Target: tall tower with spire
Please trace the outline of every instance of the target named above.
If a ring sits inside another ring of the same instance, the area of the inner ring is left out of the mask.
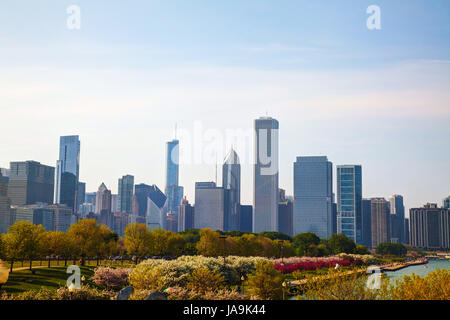
[[[229,190],[227,196],[225,199],[229,204],[224,206],[227,210],[224,219],[224,227],[225,231],[233,231],[240,230],[240,193],[241,185],[240,187],[241,177],[241,168],[239,158],[237,154],[232,147],[225,159],[222,168],[222,185],[225,190]]]
[[[178,207],[181,203],[183,196],[183,187],[179,186],[179,141],[175,138],[174,140],[167,142],[166,165],[166,183],[165,194],[167,198],[167,214],[175,219],[176,219],[178,212]],[[174,226],[178,222],[174,221]],[[176,128],[175,130],[175,137],[176,135]]]

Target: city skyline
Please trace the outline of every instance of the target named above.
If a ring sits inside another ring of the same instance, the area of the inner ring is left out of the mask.
[[[163,2],[133,1],[126,5],[79,0],[82,21],[80,30],[67,30],[66,25],[66,3],[29,3],[24,7],[13,0],[0,3],[0,37],[4,44],[0,54],[0,78],[3,121],[0,130],[0,167],[8,168],[10,162],[32,160],[54,167],[57,157],[58,136],[79,135],[81,140],[80,181],[86,182],[86,192],[95,192],[102,181],[117,195],[117,179],[127,174],[135,176],[136,182],[165,187],[165,141],[170,140],[175,122],[179,128],[192,132],[195,121],[200,121],[205,129],[213,129],[223,133],[228,129],[252,130],[252,120],[266,113],[280,121],[280,169],[279,184],[289,195],[293,195],[292,164],[298,156],[326,156],[334,165],[353,163],[363,165],[363,198],[403,194],[406,210],[430,202],[440,203],[449,193],[448,147],[449,126],[450,44],[441,40],[449,37],[447,13],[450,5],[447,1],[414,1],[406,6],[397,2],[379,1],[382,12],[382,30],[371,31],[366,28],[366,9],[373,1],[332,4],[307,1],[286,1],[281,5],[268,1],[246,4],[242,2],[189,4],[182,1]],[[195,181],[215,181],[215,165],[181,164],[179,182],[190,201],[194,199]],[[242,161],[241,204],[252,204],[252,168]],[[251,144],[245,151],[236,150],[242,159],[254,149]],[[217,158],[222,160],[231,145],[224,145]],[[105,5],[111,15],[118,19],[105,18]],[[180,148],[187,143],[180,139]]]

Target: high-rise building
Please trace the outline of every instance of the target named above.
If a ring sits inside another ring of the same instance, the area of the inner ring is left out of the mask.
[[[392,195],[388,198],[390,205],[390,209],[391,231],[391,242],[398,243],[405,243],[404,229],[405,221],[404,223],[405,215],[405,210],[403,202],[403,197],[400,195]]]
[[[410,244],[410,227],[409,218],[405,218],[404,223],[405,221],[404,228],[404,243],[406,244]]]
[[[213,230],[224,230],[225,222],[225,215],[227,211],[228,199],[228,191],[221,187],[217,187],[215,182],[197,182],[195,185],[195,219],[194,221],[195,229],[209,228]]]
[[[443,199],[443,208],[445,208],[450,209],[450,196],[449,196]]]
[[[240,197],[240,193],[241,169],[239,158],[236,152],[232,148],[224,160],[222,171],[222,185],[225,190],[228,190],[228,202],[225,206],[228,210],[225,217],[225,226],[224,224],[225,231],[238,231],[240,226],[239,225]]]
[[[337,231],[339,234],[343,234],[353,240],[358,244],[362,244],[362,169],[360,165],[341,165],[337,167],[337,207],[338,211],[337,220]]]
[[[132,213],[132,202],[133,196],[134,180],[134,176],[130,175],[125,175],[127,176],[124,176],[118,180],[118,211],[126,213]]]
[[[362,199],[362,239],[361,244],[369,248],[373,247],[372,246],[372,228],[371,207],[371,200],[369,199]]]
[[[253,207],[250,205],[241,205],[240,210],[240,231],[244,232],[248,232],[251,233],[252,231],[253,225],[252,221],[253,217]]]
[[[97,192],[96,194],[96,198],[95,213],[99,215],[103,212],[110,213],[111,213],[111,209],[112,199],[111,191],[109,190],[108,189],[104,183],[102,183],[99,187]]]
[[[55,186],[55,204],[65,204],[73,210],[76,210],[78,187],[79,175],[80,145],[79,136],[61,136],[60,139],[59,160],[57,160]]]
[[[450,249],[450,210],[445,208],[438,208],[437,204],[430,204],[430,203],[420,208],[414,208],[410,209],[410,243],[412,247],[433,250],[443,249],[447,250]]]
[[[126,226],[130,223],[131,219],[130,218],[130,214],[121,212],[115,212],[112,217],[113,217],[113,223],[112,230],[117,233],[120,237],[123,237]]]
[[[166,229],[167,217],[166,212],[167,214],[167,198],[163,192],[154,184],[150,189],[147,199],[147,203],[146,222],[151,231],[152,230],[158,228],[162,229]]]
[[[112,194],[111,197],[111,212],[115,213],[116,212],[120,212],[119,207],[119,195],[117,194]]]
[[[29,204],[34,204],[39,202],[48,204],[52,203],[53,198],[54,178],[55,171],[54,167],[47,166],[34,161],[27,161],[23,162],[10,162],[10,175],[8,185],[8,196],[11,200],[11,204],[17,206],[21,206]]]
[[[8,187],[9,177],[9,169],[4,168],[0,168],[0,180],[3,180],[5,182],[6,188]]]
[[[333,196],[332,175],[332,170],[333,166],[326,156],[313,156],[309,157],[298,157],[294,165],[294,234],[310,232],[314,233],[319,237],[325,239],[329,238],[333,232],[333,224],[332,201]]]
[[[0,173],[0,234],[5,233],[7,233],[7,230],[10,225],[10,221],[11,217],[10,208],[11,203],[7,195],[7,192],[6,179],[1,179],[3,176],[1,172]]]
[[[194,207],[190,205],[188,201],[185,197],[182,202],[178,209],[178,232],[181,232],[187,230],[194,229],[194,223],[195,211]]]
[[[147,199],[149,195],[152,190],[152,186],[144,184],[137,184],[139,185],[135,185],[134,204],[133,210],[133,214],[142,217],[146,217],[147,211]]]
[[[294,227],[293,215],[294,215],[293,201],[286,198],[285,194],[285,190],[279,188],[279,215],[278,213],[279,219],[278,223],[279,227],[279,232],[286,234],[292,237],[294,232],[293,226]]]
[[[371,248],[376,248],[380,243],[391,242],[390,221],[390,214],[388,206],[388,202],[383,198],[371,198],[371,234]]]
[[[166,183],[165,194],[167,198],[167,208],[168,212],[177,215],[178,213],[178,207],[181,203],[183,196],[184,188],[179,186],[179,141],[175,139],[174,140],[167,142],[166,155]]]
[[[254,121],[255,142],[254,184],[253,197],[253,232],[257,233],[265,231],[278,231],[278,187],[279,169],[278,140],[279,136],[278,132],[279,128],[279,124],[277,120],[270,117],[262,117]]]
[[[77,201],[77,212],[79,212],[79,209],[82,204],[86,202],[86,183],[82,182],[78,182]]]
[[[74,216],[72,213],[72,208],[64,204],[54,204],[52,205],[46,206],[46,209],[49,209],[53,211],[54,215],[54,230],[56,231],[67,232],[69,229],[74,220]]]

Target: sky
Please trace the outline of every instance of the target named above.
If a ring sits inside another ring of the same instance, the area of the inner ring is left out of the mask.
[[[252,128],[254,119],[268,114],[280,122],[280,187],[293,194],[293,163],[297,156],[326,155],[333,164],[361,164],[363,169],[363,197],[387,197],[393,193],[403,195],[407,209],[429,202],[441,203],[450,193],[450,2],[446,0],[366,0],[319,1],[215,0],[114,1],[98,0],[1,0],[0,5],[0,167],[8,168],[10,161],[34,160],[54,167],[58,156],[59,135],[79,135],[81,142],[80,180],[87,182],[87,191],[92,192],[103,182],[116,194],[118,178],[129,173],[135,176],[135,183],[157,184],[162,190],[165,185],[165,143],[173,138],[176,123],[180,142],[180,153],[187,155],[180,162],[180,181],[189,200],[194,201],[194,182],[215,180],[217,161],[219,185],[221,180],[220,166],[231,144],[228,137],[236,133],[248,140],[248,144],[234,144],[242,161],[242,203],[252,203]],[[369,5],[379,5],[381,12],[381,30],[369,30],[366,25]],[[67,7],[77,5],[80,9],[80,29],[69,29]]]

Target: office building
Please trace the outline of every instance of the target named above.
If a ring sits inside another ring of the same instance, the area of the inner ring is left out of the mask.
[[[279,124],[277,120],[270,117],[262,117],[254,121],[255,145],[255,151],[253,203],[253,232],[257,233],[265,231],[278,231],[278,189],[279,167],[279,157],[278,150],[279,146],[278,137]]]
[[[116,212],[120,212],[119,207],[119,195],[117,194],[111,194],[111,212],[115,213]]]
[[[147,211],[147,204],[148,200],[147,200],[149,195],[152,190],[152,186],[144,184],[137,184],[139,185],[135,185],[135,193],[133,197],[133,214],[142,217],[146,217]]]
[[[450,209],[450,196],[449,196],[443,199],[443,208],[445,208]]]
[[[333,196],[332,175],[333,164],[325,156],[312,156],[308,157],[298,157],[294,165],[294,234],[310,232],[315,233],[319,238],[328,239],[333,234],[333,223],[332,200]]]
[[[7,233],[8,227],[10,226],[10,222],[11,216],[10,209],[11,203],[7,195],[7,184],[6,179],[2,179],[3,175],[2,176],[2,172],[0,172],[0,234],[5,233]]]
[[[55,190],[55,204],[64,204],[73,209],[73,212],[76,208],[78,191],[79,173],[80,151],[80,145],[79,136],[60,136],[59,161],[58,159],[56,169]]]
[[[370,198],[371,204],[371,241],[372,245],[371,246],[374,250],[380,243],[391,242],[390,210],[389,212],[388,202],[383,198]]]
[[[410,227],[409,218],[405,218],[404,223],[404,243],[406,244],[410,244]]]
[[[240,208],[240,231],[244,232],[248,232],[251,233],[253,229],[253,221],[252,223],[253,215],[253,207],[250,205],[241,205]]]
[[[185,197],[182,201],[181,205],[178,208],[178,232],[181,232],[187,230],[194,229],[194,219],[195,211],[194,207],[190,205],[188,201]]]
[[[21,206],[29,204],[42,203],[52,203],[53,198],[54,168],[49,166],[43,165],[38,162],[32,161],[27,161],[23,162],[10,162],[10,173],[8,185],[8,196],[11,200],[11,204],[17,206]]]
[[[175,139],[166,143],[166,183],[165,194],[167,198],[167,211],[173,216],[177,216],[178,212],[178,206],[180,206],[183,196],[184,191],[183,187],[179,186],[179,141]]]
[[[279,227],[279,232],[286,234],[293,237],[294,231],[294,202],[286,198],[285,194],[285,190],[279,188],[279,207],[278,211],[279,219],[278,223]]]
[[[150,189],[147,199],[146,223],[151,230],[158,228],[162,229],[166,229],[167,219],[167,198],[163,192],[154,184]]]
[[[194,221],[195,229],[209,228],[213,230],[224,230],[226,213],[227,209],[229,191],[217,186],[214,182],[197,182],[195,185],[195,219]]]
[[[78,182],[77,197],[77,212],[79,212],[79,209],[82,204],[86,202],[86,183],[82,182]]]
[[[9,169],[4,168],[0,168],[0,181],[4,181],[7,189],[8,186],[9,178]]]
[[[111,191],[107,189],[106,184],[102,183],[99,188],[96,194],[96,198],[95,213],[100,215],[103,211],[107,213],[111,213],[111,209],[112,199]]]
[[[405,215],[405,210],[403,202],[403,197],[400,195],[392,195],[388,198],[390,205],[390,209],[391,231],[391,242],[396,243],[405,243],[404,229],[405,221],[404,223]]]
[[[421,208],[414,208],[410,209],[410,243],[412,247],[430,250],[446,250],[450,249],[450,236],[449,232],[450,226],[450,210],[446,208],[438,208],[437,204],[433,204],[429,203]]]
[[[369,199],[362,199],[362,229],[361,244],[369,248],[373,247],[372,246],[372,228],[371,207],[371,200]]]
[[[224,206],[229,209],[226,213],[224,227],[226,231],[236,231],[240,229],[239,221],[240,199],[240,191],[241,187],[240,183],[241,179],[241,168],[239,158],[236,152],[232,148],[224,160],[222,168],[222,185],[225,190],[228,190],[228,203]]]
[[[124,176],[118,180],[118,211],[121,212],[128,213],[132,213],[133,187],[134,189],[134,176],[130,175],[125,175],[127,176]]]
[[[343,234],[353,240],[358,244],[362,244],[362,169],[360,165],[341,165],[337,167],[337,231],[339,234]]]

